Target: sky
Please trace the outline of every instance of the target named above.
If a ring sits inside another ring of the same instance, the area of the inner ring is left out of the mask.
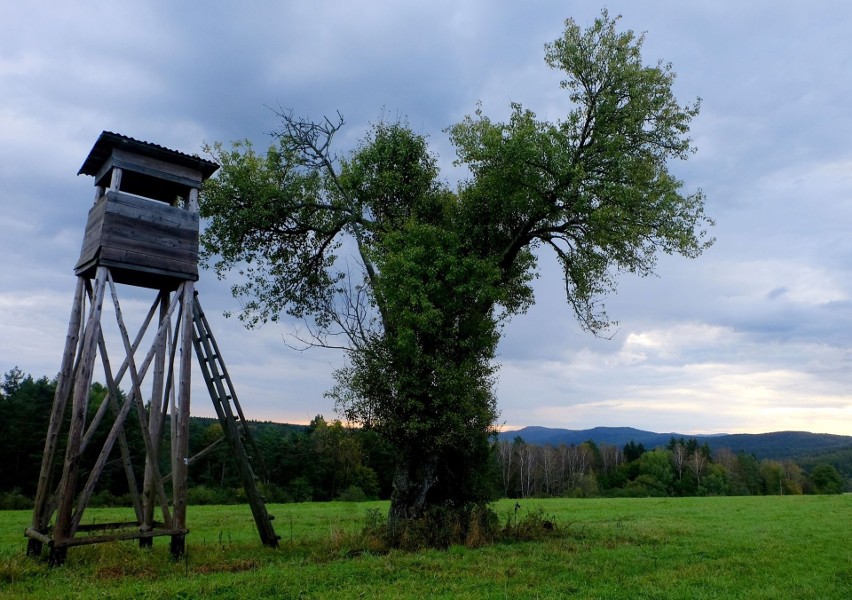
[[[584,2],[481,0],[292,0],[288,2],[72,2],[0,0],[0,373],[16,367],[36,377],[55,375],[59,368],[75,283],[73,272],[94,192],[92,178],[76,174],[101,131],[112,131],[188,153],[202,153],[202,144],[247,139],[262,148],[279,124],[275,109],[282,107],[316,120],[339,111],[347,121],[337,149],[345,154],[378,120],[402,118],[428,139],[448,184],[463,178],[444,130],[481,107],[494,120],[507,118],[510,102],[519,102],[545,119],[564,119],[569,105],[558,74],[544,65],[543,46],[561,35],[566,17],[588,26],[604,7],[621,18],[619,27],[645,33],[645,63],[670,62],[678,76],[674,91],[683,105],[701,97],[701,111],[690,132],[698,151],[687,161],[670,165],[688,192],[703,189],[716,243],[697,260],[662,256],[655,277],[619,276],[617,292],[605,298],[608,314],[619,323],[600,339],[581,330],[567,304],[554,259],[542,255],[535,306],[506,325],[499,348],[497,395],[502,428],[536,425],[572,429],[617,425],[684,434],[761,432],[795,430],[852,435],[852,55],[852,4],[844,1],[809,2],[749,0]],[[222,313],[240,310],[227,282],[203,270],[197,288],[247,417],[305,424],[317,414],[335,418],[333,402],[323,396],[344,356],[331,350],[294,351],[284,342],[298,324],[284,322],[251,331]],[[122,291],[125,313],[146,312],[149,290]],[[192,414],[214,415],[197,371]]]

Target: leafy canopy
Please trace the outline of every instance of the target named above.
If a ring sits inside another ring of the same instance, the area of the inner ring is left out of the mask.
[[[481,498],[484,492],[470,487],[488,457],[488,440],[498,413],[492,390],[500,322],[525,310],[534,300],[530,282],[536,275],[536,256],[552,250],[562,267],[567,301],[584,327],[597,334],[610,323],[599,300],[614,289],[617,273],[652,274],[659,251],[696,257],[709,245],[703,193],[683,194],[682,183],[669,172],[668,161],[687,158],[694,150],[687,134],[700,103],[680,105],[671,91],[675,75],[668,64],[644,65],[641,57],[642,37],[618,30],[606,11],[585,31],[569,19],[560,38],[545,46],[545,63],[564,74],[567,114],[563,120],[544,121],[517,103],[507,123],[493,122],[481,109],[447,130],[461,164],[468,168],[470,176],[453,191],[440,181],[437,163],[424,138],[400,122],[375,124],[355,150],[343,158],[333,151],[333,139],[343,124],[342,118],[314,123],[281,111],[282,126],[273,145],[261,155],[247,142],[209,148],[223,168],[206,185],[200,212],[211,221],[202,238],[204,251],[220,277],[238,275],[232,292],[244,302],[241,316],[250,327],[287,315],[306,320],[300,338],[305,344],[346,348],[350,362],[337,372],[337,385],[330,393],[347,419],[378,429],[398,450],[392,514],[415,516],[429,503]]]

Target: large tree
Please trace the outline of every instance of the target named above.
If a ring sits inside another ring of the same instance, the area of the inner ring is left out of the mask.
[[[402,520],[422,517],[435,504],[459,506],[486,497],[477,477],[485,467],[497,412],[492,388],[500,323],[531,305],[537,252],[552,250],[562,265],[567,299],[583,326],[596,333],[608,325],[599,299],[613,289],[617,272],[652,273],[658,251],[696,257],[707,245],[702,193],[683,194],[682,183],[669,173],[668,160],[686,158],[694,150],[686,134],[699,105],[680,105],[672,94],[674,72],[661,62],[647,67],[641,59],[642,37],[618,29],[606,12],[586,31],[568,19],[562,36],[546,47],[546,64],[564,73],[567,117],[557,122],[542,121],[518,104],[507,123],[493,122],[480,111],[448,130],[459,159],[471,175],[453,191],[440,182],[436,162],[423,138],[401,123],[379,123],[350,155],[340,158],[331,147],[343,119],[310,122],[284,112],[276,143],[261,155],[246,143],[210,149],[223,168],[208,182],[201,204],[202,215],[210,219],[202,244],[220,276],[239,273],[232,292],[245,301],[241,317],[252,327],[285,314],[305,320],[304,338],[310,343],[345,348],[350,356],[331,393],[347,418],[378,430],[397,449],[390,518],[392,532]]]

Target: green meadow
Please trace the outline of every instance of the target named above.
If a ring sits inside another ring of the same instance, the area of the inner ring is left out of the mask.
[[[445,550],[372,552],[359,533],[367,520],[385,512],[386,502],[282,504],[269,506],[282,547],[274,550],[260,546],[247,505],[190,507],[186,560],[173,561],[168,553],[168,538],[156,539],[153,550],[139,550],[135,541],[70,548],[66,565],[51,570],[44,562],[26,558],[23,531],[30,519],[29,511],[0,511],[0,598],[593,598],[634,599],[643,598],[852,599],[852,495],[824,496],[521,500],[516,516],[513,500],[495,503],[502,522],[532,514],[556,526],[537,541],[505,541],[478,548],[455,546]],[[114,509],[88,509],[84,522],[107,522],[127,517],[125,511]]]

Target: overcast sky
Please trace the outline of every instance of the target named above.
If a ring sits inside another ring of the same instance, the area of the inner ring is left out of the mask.
[[[75,175],[102,129],[198,154],[203,143],[247,138],[264,147],[278,122],[270,107],[282,106],[316,119],[339,110],[347,122],[339,150],[347,150],[381,117],[405,117],[415,130],[428,136],[450,184],[458,177],[444,129],[475,110],[477,101],[494,120],[508,116],[510,102],[520,102],[543,118],[560,119],[567,113],[567,98],[543,60],[543,45],[560,35],[566,17],[588,26],[604,6],[627,28],[646,33],[645,62],[669,61],[678,75],[675,92],[683,104],[702,97],[702,110],[691,131],[699,151],[687,162],[671,165],[688,190],[704,189],[717,243],[699,259],[664,258],[654,278],[621,277],[617,294],[606,299],[609,315],[620,323],[600,340],[576,326],[552,260],[543,258],[535,307],[508,325],[499,349],[498,397],[502,424],[511,428],[532,425],[580,429],[598,426],[629,426],[663,432],[698,433],[802,430],[852,435],[852,5],[846,1],[580,2],[486,0],[225,2],[72,2],[0,0],[0,372],[16,366],[37,377],[58,372],[75,282],[73,272],[93,194],[93,179]],[[286,323],[251,331],[221,314],[239,307],[212,273],[203,271],[197,287],[248,418],[307,423],[316,414],[334,417],[333,406],[323,395],[343,357],[331,351],[296,352],[285,347]],[[193,414],[214,414],[202,387],[197,386]],[[130,294],[126,310],[148,308],[145,293]]]

